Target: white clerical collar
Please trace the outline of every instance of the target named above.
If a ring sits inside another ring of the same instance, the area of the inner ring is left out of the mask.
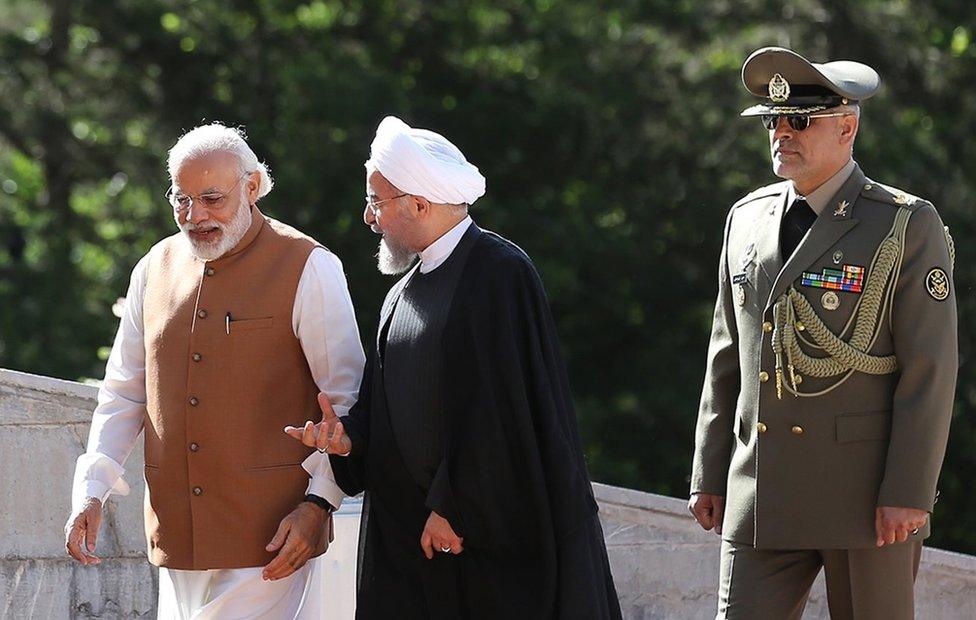
[[[443,263],[452,253],[473,221],[470,216],[466,216],[463,220],[448,231],[420,253],[420,272],[425,274],[431,272]]]
[[[852,158],[840,170],[805,197],[808,204],[815,213],[819,216],[827,207],[832,199],[850,177],[854,170],[855,166],[855,162]],[[792,205],[797,195],[794,185],[790,182],[787,200],[787,205]]]

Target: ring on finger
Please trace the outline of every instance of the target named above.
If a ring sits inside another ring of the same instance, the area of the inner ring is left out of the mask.
[[[452,551],[451,547],[447,546],[448,547],[440,547],[440,551],[444,553],[448,553]]]

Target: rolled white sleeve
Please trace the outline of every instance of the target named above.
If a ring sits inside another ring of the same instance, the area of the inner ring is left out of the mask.
[[[344,416],[357,400],[365,359],[354,310],[340,260],[334,254],[323,248],[316,248],[310,255],[298,285],[293,314],[293,328],[305,354],[312,376],[320,391],[327,395],[337,415]],[[335,480],[328,456],[315,451],[302,464],[311,477],[307,492],[324,498],[335,508],[339,508],[344,495]]]
[[[122,477],[125,472],[123,465],[131,452],[143,428],[146,399],[145,374],[145,351],[143,335],[143,303],[146,279],[147,256],[142,258],[133,270],[120,323],[106,367],[104,378],[98,394],[98,403],[94,411],[86,451],[77,460],[72,489],[72,507],[76,511],[87,497],[95,497],[104,502],[110,494],[128,495],[130,488]]]

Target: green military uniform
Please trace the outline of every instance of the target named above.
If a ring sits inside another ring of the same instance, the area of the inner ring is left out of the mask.
[[[737,201],[728,214],[719,268],[719,287],[697,428],[691,492],[725,496],[720,617],[757,618],[798,617],[819,567],[825,566],[832,617],[912,618],[912,584],[926,527],[904,543],[876,549],[875,512],[877,506],[905,507],[931,511],[946,445],[958,364],[952,240],[933,206],[926,201],[872,181],[854,166],[790,257],[781,256],[780,229],[792,190],[790,181],[764,187]],[[743,80],[754,94],[761,87],[767,103],[747,111],[770,114],[810,113],[868,98],[879,85],[874,71],[856,63],[813,65],[787,49],[769,48],[754,53],[743,68]],[[792,87],[802,98],[783,96]]]

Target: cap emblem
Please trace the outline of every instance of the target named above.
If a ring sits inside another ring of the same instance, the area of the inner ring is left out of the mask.
[[[782,77],[779,73],[776,73],[769,82],[768,87],[768,95],[770,100],[776,103],[782,103],[788,100],[790,93],[790,86],[786,79]]]

